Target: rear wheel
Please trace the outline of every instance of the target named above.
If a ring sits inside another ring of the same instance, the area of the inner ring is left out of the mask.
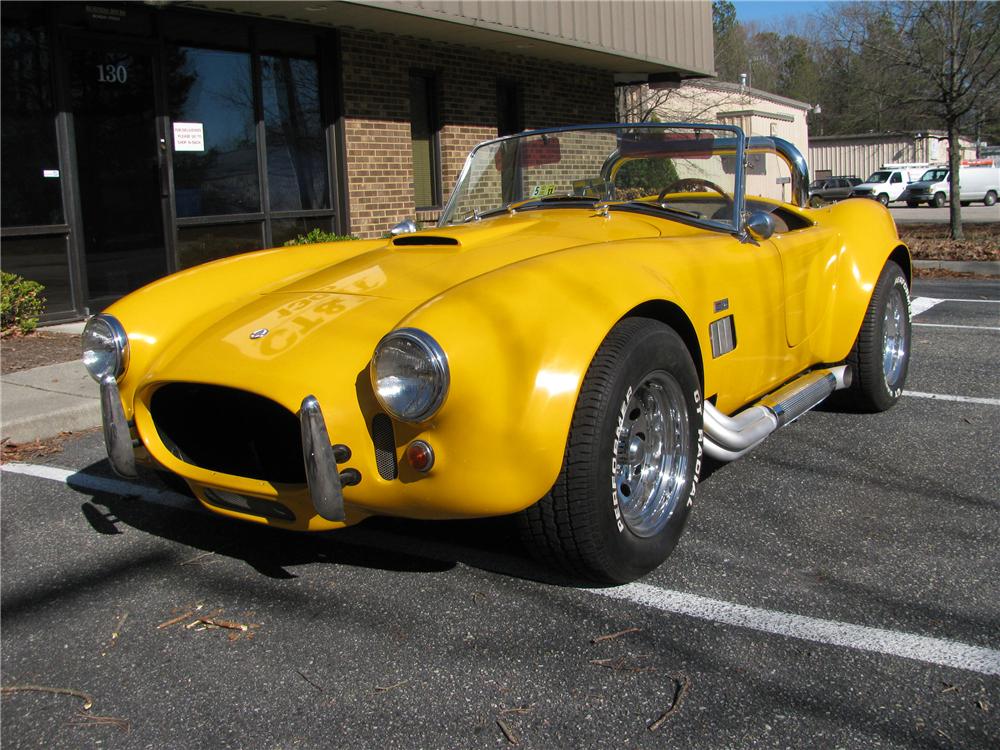
[[[915,201],[907,201],[907,206],[911,208],[915,208],[919,206],[919,202]]]
[[[984,198],[984,205],[989,206],[993,206],[997,201],[998,196],[996,192],[991,190],[987,192],[986,196]]]
[[[850,405],[861,410],[877,412],[887,410],[899,400],[907,374],[911,341],[911,321],[909,287],[902,269],[893,261],[888,260],[878,280],[856,341],[847,359],[853,370],[853,382],[843,397]]]
[[[659,322],[643,318],[628,318],[615,326],[604,341],[587,371],[573,416],[561,471],[554,486],[545,497],[519,515],[522,537],[533,552],[546,563],[554,563],[576,577],[607,583],[622,583],[636,579],[661,564],[673,549],[684,526],[699,477],[702,445],[702,409],[699,379],[687,349],[677,333]]]

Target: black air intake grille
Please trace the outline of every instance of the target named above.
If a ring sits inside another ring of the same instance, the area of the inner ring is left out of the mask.
[[[160,437],[167,449],[182,461],[202,468],[227,474],[278,483],[304,484],[306,480],[303,460],[300,423],[297,416],[276,402],[254,394],[220,386],[185,383],[170,383],[156,390],[150,402],[150,411]]]
[[[380,413],[375,415],[372,421],[372,435],[378,472],[383,479],[390,480],[396,479],[398,475],[398,467],[396,457],[395,440],[392,420],[385,414]]]

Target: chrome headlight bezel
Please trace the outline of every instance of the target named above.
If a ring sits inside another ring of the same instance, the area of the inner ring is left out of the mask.
[[[372,356],[370,374],[373,391],[378,402],[389,415],[398,420],[411,423],[425,422],[436,414],[444,404],[450,387],[450,371],[447,357],[441,346],[427,332],[414,328],[402,328],[393,331],[382,338],[376,346]],[[389,348],[396,344],[401,344],[411,349],[415,348],[430,369],[433,376],[433,382],[429,392],[418,403],[407,406],[401,403],[399,399],[393,401],[380,385],[379,363],[388,353]]]
[[[119,380],[127,369],[130,355],[128,337],[124,327],[113,315],[99,314],[88,320],[81,338],[81,343],[84,365],[93,379],[99,383],[109,375]],[[98,343],[88,339],[97,335],[101,336],[110,346],[100,347],[87,345]],[[89,353],[102,351],[111,357],[103,366],[99,365],[99,355],[89,355]]]

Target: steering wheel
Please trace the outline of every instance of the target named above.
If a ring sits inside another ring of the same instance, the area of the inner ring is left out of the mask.
[[[680,192],[689,190],[691,188],[706,188],[721,195],[731,207],[733,201],[732,197],[725,192],[720,186],[708,180],[700,178],[693,177],[678,180],[664,188],[660,193],[656,202],[662,202],[667,194],[674,192]]]

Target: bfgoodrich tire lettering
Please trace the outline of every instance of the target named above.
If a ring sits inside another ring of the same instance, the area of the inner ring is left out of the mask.
[[[702,408],[699,378],[686,346],[674,331],[653,319],[629,318],[616,325],[604,340],[586,374],[573,417],[560,474],[550,493],[519,516],[522,537],[532,551],[545,562],[558,565],[575,577],[606,583],[621,583],[634,580],[661,564],[676,545],[697,487],[702,451]]]
[[[856,341],[847,359],[853,370],[853,384],[843,395],[844,400],[853,407],[863,411],[883,411],[891,407],[900,398],[907,375],[911,343],[911,317],[909,287],[904,273],[894,261],[887,261],[878,280]]]

